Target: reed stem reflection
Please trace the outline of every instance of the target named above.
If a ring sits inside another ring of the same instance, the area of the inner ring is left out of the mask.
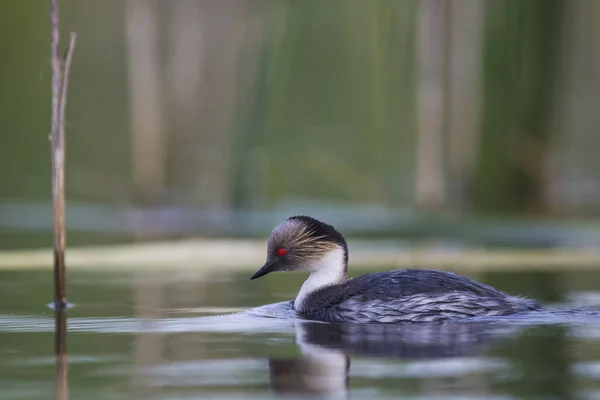
[[[66,340],[67,330],[67,325],[66,323],[67,319],[66,310],[62,309],[55,309],[55,346],[56,368],[56,396],[57,400],[68,400],[68,366]]]

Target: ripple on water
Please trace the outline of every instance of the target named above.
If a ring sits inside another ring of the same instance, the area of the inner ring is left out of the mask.
[[[163,318],[105,317],[88,318],[82,317],[68,317],[68,328],[69,332],[92,333],[133,333],[204,332],[246,332],[250,333],[289,332],[293,330],[293,321],[298,319],[289,301],[249,309],[241,312],[220,315],[185,317]],[[31,316],[0,315],[0,332],[54,332],[55,324],[53,317]]]
[[[254,333],[289,332],[293,330],[294,322],[306,321],[294,311],[291,300],[248,309],[240,312],[218,315],[148,319],[132,317],[98,317],[94,318],[76,317],[68,317],[68,331],[73,332],[97,333],[178,332],[239,332]],[[501,317],[481,317],[471,319],[467,322],[475,322],[498,323],[511,326],[557,324],[575,325],[600,323],[600,310],[546,310],[539,312],[529,312]],[[55,328],[54,317],[0,315],[0,332],[53,332]],[[466,321],[456,321],[452,323],[461,323]]]

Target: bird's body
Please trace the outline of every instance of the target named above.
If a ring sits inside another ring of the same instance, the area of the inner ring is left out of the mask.
[[[407,269],[372,273],[349,279],[342,283],[323,287],[311,293],[299,304],[294,304],[297,311],[313,319],[329,322],[358,323],[384,323],[431,322],[480,316],[500,316],[541,309],[535,301],[508,295],[491,287],[465,277],[442,271]]]
[[[269,239],[267,262],[251,279],[257,278],[274,271],[311,271],[310,275],[301,288],[294,302],[295,310],[309,318],[326,322],[349,323],[387,323],[432,322],[481,316],[499,316],[542,309],[537,302],[507,294],[492,287],[449,272],[410,269],[371,273],[350,279],[346,277],[348,261],[348,249],[344,237],[331,226],[309,217],[298,216],[289,218],[274,229]]]

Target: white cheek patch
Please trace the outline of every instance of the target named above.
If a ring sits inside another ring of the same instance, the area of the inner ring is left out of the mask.
[[[346,267],[344,262],[345,256],[344,251],[341,247],[337,246],[328,252],[320,258],[314,259],[307,262],[303,270],[313,272],[323,271],[339,273],[344,271]]]

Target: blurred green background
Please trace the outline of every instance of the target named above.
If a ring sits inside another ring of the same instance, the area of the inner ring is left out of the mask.
[[[69,311],[70,387],[75,396],[97,398],[115,393],[184,393],[221,391],[246,397],[268,391],[268,370],[243,367],[272,356],[297,357],[292,334],[257,330],[173,334],[131,329],[130,321],[215,314],[294,298],[301,279],[296,274],[278,274],[249,285],[247,278],[264,262],[264,239],[272,227],[291,214],[309,214],[333,224],[352,239],[373,238],[387,240],[351,242],[351,274],[406,266],[456,270],[508,292],[533,297],[554,308],[599,308],[600,182],[600,0],[61,0],[63,49],[70,31],[78,32],[67,103],[67,265],[89,268],[88,272],[69,268],[69,300],[78,306]],[[48,1],[4,0],[0,20],[0,251],[52,246],[52,210],[50,164],[50,35]],[[364,397],[392,387],[396,393],[475,396],[593,396],[598,385],[598,331],[574,322],[527,331],[493,349],[491,360],[509,360],[510,374],[478,368],[475,379],[461,371],[469,358],[453,359],[440,379],[431,363],[422,376],[407,377],[404,360],[388,370],[375,357],[360,369],[360,358],[353,360],[352,386]],[[7,371],[0,380],[7,396],[37,399],[50,393],[54,371],[47,303],[52,299],[50,269],[25,270],[51,264],[51,252],[1,252],[0,257],[1,329],[0,364]],[[129,242],[191,237],[201,240],[130,246]],[[79,244],[125,243],[110,249],[76,249]],[[204,237],[253,237],[258,241],[205,241]],[[146,376],[148,367],[166,367],[160,373]]]
[[[594,220],[600,212],[599,101],[600,2],[583,0],[327,0],[222,0],[216,1],[82,0],[60,2],[64,46],[70,30],[78,33],[67,106],[67,222],[70,244],[118,242],[133,239],[197,236],[262,236],[289,214],[305,213],[320,217],[353,235],[443,236],[512,244],[550,245],[578,242],[600,243]],[[32,0],[5,1],[0,18],[0,133],[0,248],[49,247],[51,242],[50,152],[49,148],[50,100],[49,19],[47,4]]]

